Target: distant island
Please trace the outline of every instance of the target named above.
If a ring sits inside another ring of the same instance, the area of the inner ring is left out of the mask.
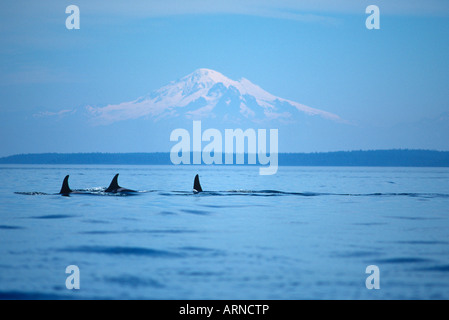
[[[400,149],[393,150],[344,151],[332,152],[302,153],[279,153],[278,157],[280,166],[353,166],[406,167],[449,167],[449,151],[414,150]],[[44,153],[40,154],[22,154],[9,156],[0,158],[0,164],[78,164],[101,165],[172,165],[169,153],[63,153]],[[247,154],[245,157],[245,163],[247,163]]]

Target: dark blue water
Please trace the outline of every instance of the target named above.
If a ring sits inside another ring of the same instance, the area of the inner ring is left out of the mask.
[[[281,167],[275,176],[259,176],[257,167],[167,166],[0,166],[0,298],[23,298],[205,299],[449,299],[449,168],[343,168],[321,167]],[[119,182],[122,186],[141,191],[133,195],[111,195],[103,192],[116,172],[120,173]],[[65,267],[77,264],[81,274],[80,290],[67,290]],[[380,290],[368,290],[365,285],[367,265],[377,265],[380,270]],[[63,197],[58,194],[63,178],[70,173],[70,187],[87,193]],[[200,174],[204,194],[192,194],[193,179],[196,173]]]

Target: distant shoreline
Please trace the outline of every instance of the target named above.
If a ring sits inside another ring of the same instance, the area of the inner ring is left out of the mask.
[[[394,149],[392,150],[344,151],[328,152],[304,153],[279,153],[278,157],[280,166],[367,166],[390,167],[449,167],[449,151],[416,150],[400,149]],[[156,152],[154,153],[52,153],[30,154],[20,154],[0,158],[0,164],[66,164],[129,165],[172,165],[169,153]],[[245,155],[245,165],[247,162],[247,155]]]

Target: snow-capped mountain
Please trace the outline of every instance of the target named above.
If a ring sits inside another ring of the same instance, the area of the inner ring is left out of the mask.
[[[97,123],[108,124],[124,120],[146,117],[158,120],[166,118],[181,117],[189,119],[197,119],[214,118],[218,120],[238,122],[242,120],[257,122],[271,121],[294,122],[299,114],[313,115],[340,122],[340,117],[331,113],[303,105],[299,103],[275,96],[244,78],[237,81],[228,78],[219,72],[209,69],[199,69],[194,72],[147,95],[133,101],[102,107],[86,107],[89,113]]]

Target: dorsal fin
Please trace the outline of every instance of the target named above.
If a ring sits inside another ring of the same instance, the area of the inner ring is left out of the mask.
[[[200,183],[198,173],[195,177],[194,182],[193,190],[197,192],[201,192],[203,191],[201,186]]]
[[[68,175],[64,178],[63,182],[60,192],[60,194],[68,194],[72,192],[73,191],[69,188],[68,179],[69,179],[69,175]]]
[[[111,192],[115,191],[121,187],[118,184],[118,178],[119,174],[116,174],[112,180],[110,186],[104,191],[107,192]]]

